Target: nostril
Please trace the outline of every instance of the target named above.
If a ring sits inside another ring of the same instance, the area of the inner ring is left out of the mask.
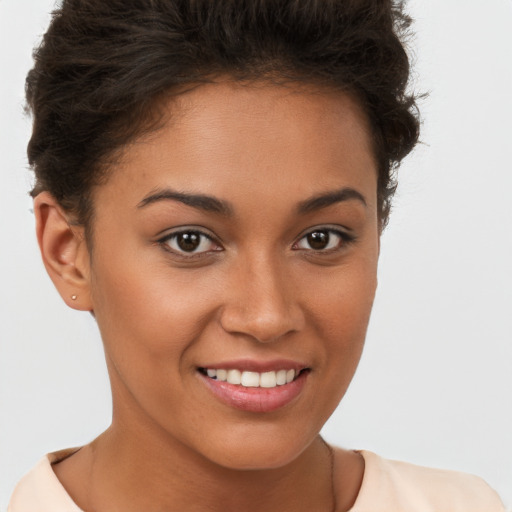
[[[224,303],[220,312],[220,322],[223,329],[227,332],[239,335],[245,335],[262,343],[275,342],[290,333],[302,330],[304,323],[304,313],[297,299],[295,292],[290,289],[290,280],[281,267],[277,268],[274,260],[269,262],[267,256],[250,258],[231,277],[235,280],[232,287],[227,287]]]
[[[299,322],[293,316],[288,313],[257,314],[254,310],[249,313],[245,313],[239,310],[232,310],[224,313],[221,318],[221,324],[224,330],[230,333],[235,334],[248,336],[262,343],[269,343],[275,341],[300,328]]]
[[[232,334],[247,336],[262,343],[269,343],[274,342],[292,333],[302,329],[303,319],[300,310],[296,310],[292,307],[269,311],[262,311],[255,308],[247,309],[235,306],[229,308],[225,308],[221,315],[220,322],[223,329]]]

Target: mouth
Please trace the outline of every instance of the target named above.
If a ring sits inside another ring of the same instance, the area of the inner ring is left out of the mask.
[[[310,371],[307,367],[300,370],[290,369],[282,369],[275,371],[260,372],[252,371],[244,371],[237,369],[226,369],[204,368],[199,368],[199,372],[210,379],[228,383],[233,385],[240,386],[247,388],[263,388],[270,389],[292,383],[295,380],[304,372]]]
[[[311,369],[307,367],[276,367],[272,370],[265,368],[266,371],[253,371],[257,368],[245,369],[239,366],[234,368],[230,367],[219,368],[211,367],[198,367],[198,374],[214,396],[226,405],[243,411],[254,412],[270,412],[281,408],[293,402],[301,393],[304,388]]]

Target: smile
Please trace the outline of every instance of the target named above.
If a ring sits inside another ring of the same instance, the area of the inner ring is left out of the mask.
[[[251,371],[243,371],[236,369],[209,369],[201,369],[200,371],[211,379],[231,384],[248,388],[274,388],[278,386],[282,386],[293,382],[300,372],[298,372],[294,369],[262,372],[262,373]]]
[[[222,368],[203,367],[197,368],[203,382],[216,398],[225,404],[233,408],[249,412],[257,412],[261,413],[275,411],[295,401],[304,389],[310,369],[306,367],[286,368],[272,365],[277,369],[261,368],[262,371],[256,371],[255,364],[240,364],[241,368],[226,367]],[[249,369],[242,368],[247,365]]]

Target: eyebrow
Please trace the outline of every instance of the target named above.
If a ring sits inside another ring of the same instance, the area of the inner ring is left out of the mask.
[[[227,201],[221,200],[209,195],[180,192],[167,188],[154,191],[140,201],[137,207],[141,208],[154,203],[162,201],[177,201],[189,206],[209,212],[217,213],[226,216],[233,216],[233,208]],[[341,189],[317,195],[298,204],[297,211],[301,215],[325,208],[334,204],[354,199],[360,201],[363,205],[367,205],[366,201],[363,195],[355,189],[346,187]]]
[[[366,207],[367,203],[363,195],[355,189],[346,187],[338,190],[325,193],[315,196],[300,203],[299,204],[297,209],[299,214],[306,214],[332,205],[337,203],[355,199],[359,201]]]
[[[142,208],[146,206],[157,202],[166,200],[177,201],[189,206],[209,212],[217,213],[226,216],[232,216],[233,212],[233,209],[229,203],[211,196],[202,194],[186,193],[175,191],[167,188],[156,190],[147,196],[138,204],[138,208]]]

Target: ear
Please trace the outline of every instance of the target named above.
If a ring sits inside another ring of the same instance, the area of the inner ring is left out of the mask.
[[[93,311],[90,289],[90,260],[83,227],[70,223],[70,217],[59,205],[53,196],[47,192],[41,192],[34,200],[34,212],[36,220],[36,229],[38,241],[44,265],[56,288],[67,305],[74,309],[86,311]]]

